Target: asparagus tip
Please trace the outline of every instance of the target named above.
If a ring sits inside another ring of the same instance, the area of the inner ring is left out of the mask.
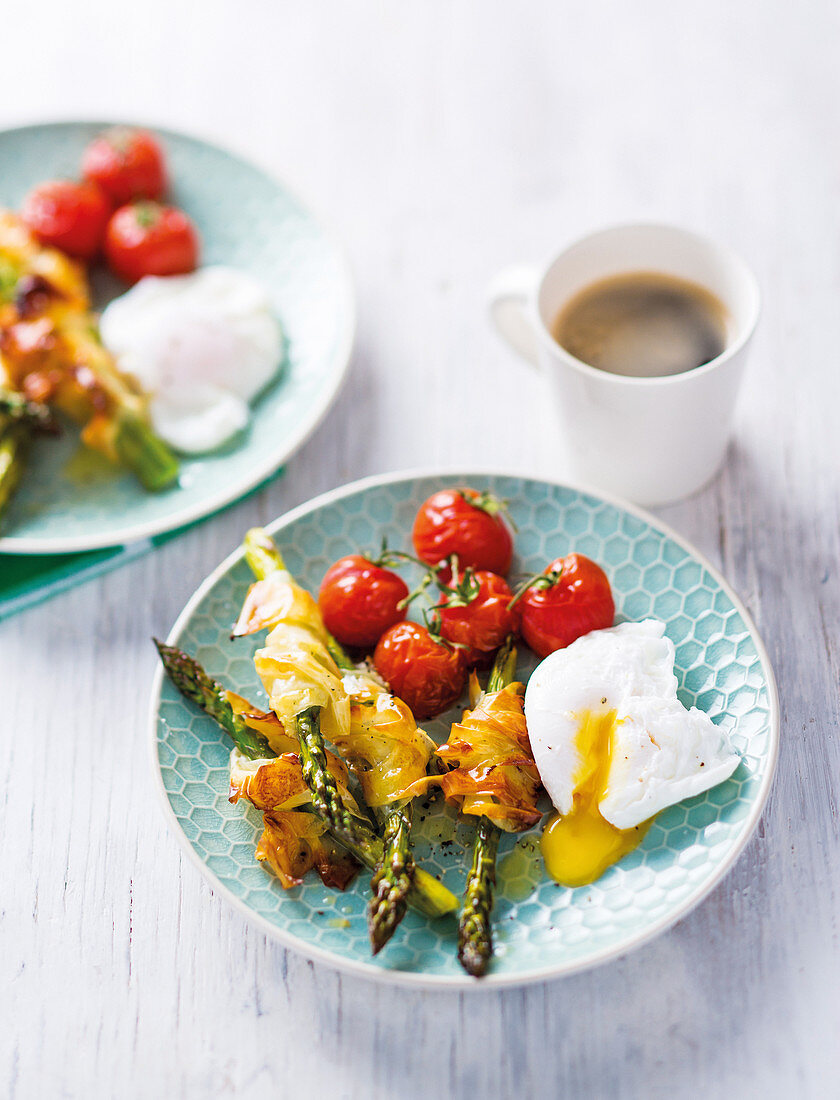
[[[406,912],[406,897],[410,887],[407,883],[404,888],[391,888],[383,882],[378,886],[374,886],[374,895],[368,904],[368,925],[372,954],[377,955],[392,937]]]
[[[486,972],[489,961],[492,954],[492,944],[478,945],[471,943],[459,945],[458,958],[463,968],[471,977],[482,978]]]
[[[415,865],[410,846],[410,816],[403,808],[397,808],[389,814],[383,838],[383,858],[371,882],[372,896],[368,906],[368,925],[372,951],[375,956],[391,938],[404,917],[407,906],[407,898],[415,879]]]
[[[485,972],[493,952],[492,929],[491,920],[494,900],[495,874],[495,865],[500,833],[499,827],[483,816],[479,821],[474,844],[472,867],[468,875],[458,933],[458,956],[462,966],[471,976],[481,977]]]
[[[279,550],[271,536],[261,527],[249,528],[244,537],[243,544],[246,560],[252,571],[259,580],[278,570],[285,569],[285,563]]]
[[[116,419],[113,443],[114,450],[121,463],[134,473],[145,489],[156,492],[169,488],[178,480],[179,462],[169,445],[155,434],[150,424],[132,410],[123,410]]]

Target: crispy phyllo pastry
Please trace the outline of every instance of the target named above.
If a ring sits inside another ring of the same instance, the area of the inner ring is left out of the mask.
[[[286,888],[300,884],[307,871],[314,867],[326,885],[344,889],[358,870],[358,862],[331,840],[325,823],[316,815],[300,809],[311,805],[312,795],[303,777],[299,756],[290,751],[273,758],[251,759],[235,748],[231,755],[230,786],[229,800],[234,804],[243,798],[263,812],[264,832],[257,846],[256,859],[267,862]],[[250,727],[260,731],[271,741],[277,739],[277,731],[272,729],[271,717],[253,708],[239,696],[229,692],[227,697],[246,707],[237,711]],[[341,761],[329,752],[327,763],[347,808],[361,817],[358,807],[347,789],[347,771]]]
[[[269,628],[265,646],[255,654],[255,666],[269,697],[272,710],[284,727],[303,709],[314,706],[321,707],[321,730],[349,763],[360,782],[368,805],[375,809],[409,797],[408,788],[425,773],[434,745],[424,732],[419,729],[408,706],[392,694],[367,669],[339,669],[330,647],[330,638],[315,600],[284,570],[276,570],[251,586],[233,634],[238,636]]]
[[[264,645],[255,655],[254,661],[257,672],[268,695],[271,708],[286,730],[292,730],[298,715],[311,708],[320,708],[320,732],[331,741],[350,734],[350,704],[342,683],[342,675],[328,647],[327,636],[317,605],[309,593],[299,586],[286,570],[276,570],[251,586],[234,632],[237,637],[266,628],[270,630]]]
[[[277,876],[284,888],[300,885],[306,872],[314,868],[326,886],[343,890],[351,883],[360,868],[358,862],[334,843],[328,833],[324,822],[311,813],[290,811],[264,814],[264,830],[256,848],[256,860],[267,863]]]
[[[429,760],[434,750],[434,742],[418,727],[411,711],[404,702],[387,691],[376,678],[364,671],[344,674],[343,685],[351,701],[351,718],[349,734],[336,739],[334,743],[359,780],[368,806],[376,809],[410,798],[409,787],[426,774]]]
[[[512,683],[495,692],[480,694],[477,677],[473,672],[470,683],[471,698],[476,700],[474,708],[465,710],[461,722],[453,723],[448,741],[437,750],[437,757],[450,769],[444,774],[421,781],[424,786],[440,785],[448,802],[458,806],[464,815],[488,818],[504,831],[517,832],[529,828],[540,820],[541,814],[535,805],[540,784],[529,741],[523,709],[524,687],[520,682]]]

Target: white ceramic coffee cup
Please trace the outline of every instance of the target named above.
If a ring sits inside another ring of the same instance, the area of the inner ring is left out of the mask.
[[[731,430],[736,400],[746,361],[747,348],[759,316],[760,296],[756,280],[744,262],[727,248],[687,230],[666,225],[644,224],[613,227],[590,235],[564,249],[542,271],[517,266],[501,273],[490,287],[490,312],[498,332],[518,353],[545,373],[556,401],[561,459],[567,476],[647,506],[668,503],[696,491],[713,477],[723,460]],[[717,295],[728,312],[726,349],[711,362],[683,373],[661,377],[627,377],[595,368],[571,356],[551,335],[551,327],[561,307],[578,291],[604,277],[636,271],[653,271],[696,282]]]

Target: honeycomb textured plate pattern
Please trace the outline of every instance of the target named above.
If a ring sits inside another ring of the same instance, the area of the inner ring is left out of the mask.
[[[539,829],[501,840],[495,921],[496,953],[489,984],[534,980],[581,968],[630,949],[687,912],[723,874],[746,842],[766,797],[775,760],[778,726],[774,681],[760,641],[734,598],[698,556],[641,513],[567,487],[519,477],[467,474],[378,479],[327,495],[278,521],[272,529],[292,572],[314,592],[330,562],[345,553],[378,547],[385,535],[391,548],[410,549],[410,529],[418,505],[443,485],[467,484],[491,490],[507,500],[518,530],[513,572],[532,573],[559,555],[575,550],[598,560],[608,572],[616,596],[617,621],[662,618],[675,645],[680,698],[703,709],[728,730],[743,761],[731,779],[714,790],[664,811],[655,821],[641,845],[590,887],[564,889],[545,876],[538,850]],[[153,700],[154,760],[172,821],[210,878],[284,941],[335,965],[429,985],[466,983],[455,956],[455,920],[431,922],[412,912],[379,958],[370,957],[365,917],[369,877],[363,872],[345,894],[327,890],[315,876],[288,892],[253,859],[261,815],[227,802],[229,745],[216,723],[182,699],[168,681],[159,684]],[[250,657],[262,638],[230,642],[229,630],[251,578],[243,559],[234,557],[224,564],[191,601],[171,637],[227,685],[253,698],[264,700]],[[473,831],[437,801],[416,808],[415,851],[420,862],[458,894],[462,889]],[[425,727],[440,742],[460,707]],[[537,663],[524,651],[518,671],[523,678]]]

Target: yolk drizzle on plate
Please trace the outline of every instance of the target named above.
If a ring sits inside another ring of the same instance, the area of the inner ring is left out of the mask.
[[[638,845],[646,833],[649,821],[623,832],[610,824],[601,816],[598,806],[605,793],[610,767],[616,712],[612,710],[603,714],[581,713],[576,745],[583,762],[576,776],[573,808],[566,816],[555,814],[546,825],[541,838],[541,849],[549,874],[560,883],[571,887],[584,885],[594,881],[611,865]]]

